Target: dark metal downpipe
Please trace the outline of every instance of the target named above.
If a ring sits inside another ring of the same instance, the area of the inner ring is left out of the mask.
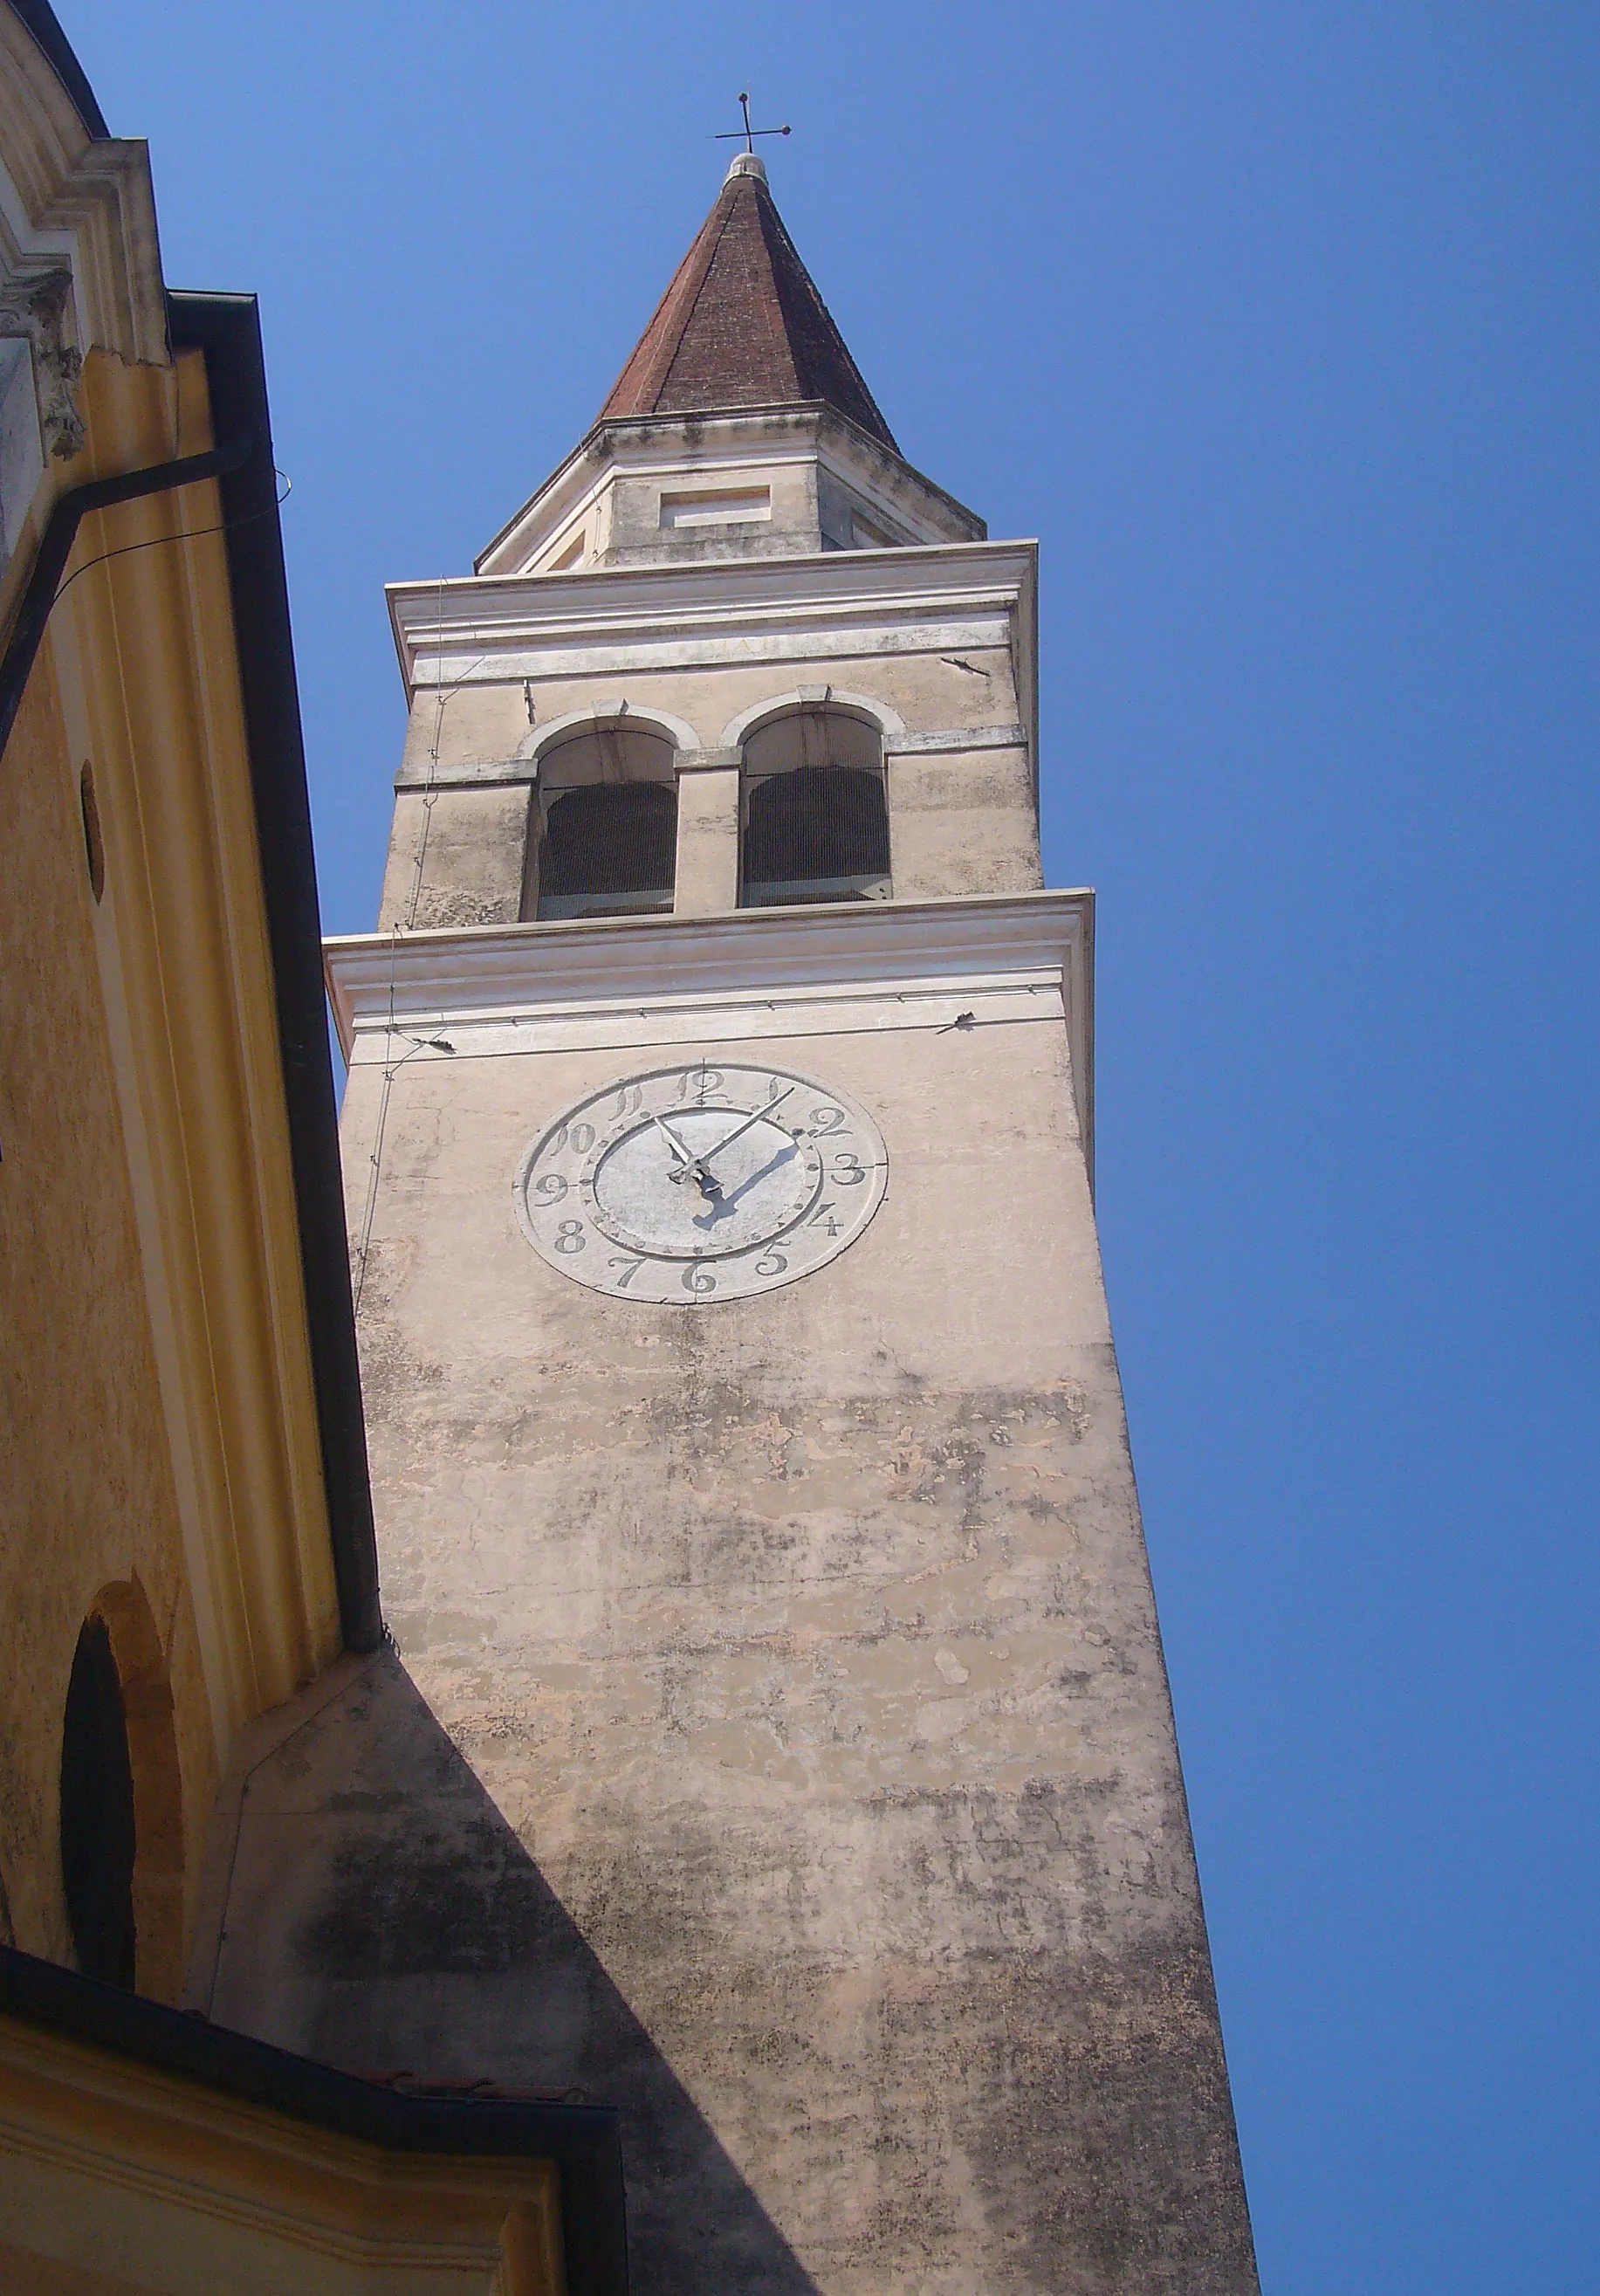
[[[4,756],[79,525],[85,516],[116,504],[221,477],[243,466],[258,444],[253,433],[209,452],[82,484],[65,492],[53,506],[0,665],[0,759]]]

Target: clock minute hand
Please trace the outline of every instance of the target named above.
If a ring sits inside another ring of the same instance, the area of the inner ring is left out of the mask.
[[[792,1085],[746,1118],[704,1154],[702,1162],[706,1166],[725,1149],[787,1098],[795,1087]]]

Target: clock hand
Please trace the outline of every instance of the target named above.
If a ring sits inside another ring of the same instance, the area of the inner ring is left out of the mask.
[[[774,1152],[766,1164],[726,1193],[720,1193],[712,1201],[710,1214],[703,1218],[696,1216],[695,1226],[710,1228],[718,1218],[735,1209],[742,1198],[797,1152],[795,1144],[791,1140]]]
[[[651,1120],[666,1139],[676,1155],[685,1167],[691,1167],[696,1160],[677,1136],[661,1117],[652,1111],[649,1111]]]
[[[786,1099],[795,1087],[792,1085],[747,1117],[705,1153],[702,1160],[702,1166],[710,1164],[710,1160]]]
[[[669,1174],[669,1178],[677,1184],[692,1177],[702,1197],[710,1201],[716,1192],[716,1185],[702,1159],[695,1158],[661,1118],[652,1111],[650,1119],[665,1138],[679,1160],[679,1168]]]

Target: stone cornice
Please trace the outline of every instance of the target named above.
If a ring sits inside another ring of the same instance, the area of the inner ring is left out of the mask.
[[[1030,688],[1036,606],[1037,544],[1022,541],[943,545],[747,561],[390,585],[387,593],[400,667],[410,701],[421,685],[497,682],[546,671],[552,661],[606,652],[623,668],[628,658],[736,659],[742,645],[759,652],[762,639],[815,640],[816,653],[880,650],[866,643],[870,633],[896,632],[904,642],[1014,644]]]
[[[1028,748],[1027,730],[1019,725],[988,725],[964,728],[939,729],[892,734],[885,738],[883,746],[885,757],[964,753],[990,750]]]
[[[346,1061],[386,1057],[385,1043],[396,1031],[408,1038],[407,1056],[424,1061],[562,1043],[618,1044],[655,1040],[690,1030],[721,1037],[840,1026],[951,1028],[979,996],[989,1001],[979,1022],[1029,1017],[1065,1019],[1085,1150],[1093,1154],[1093,895],[1080,889],[876,905],[847,904],[729,913],[718,916],[601,920],[335,938],[324,944],[328,985]],[[449,1050],[428,1042],[449,1031]]]
[[[441,791],[533,784],[538,775],[538,761],[525,740],[518,755],[507,759],[475,759],[441,767],[402,764],[393,781],[396,791]],[[980,726],[885,735],[882,747],[885,758],[967,754],[998,750],[1028,749],[1027,734],[1021,726]],[[673,762],[677,774],[722,769],[742,764],[743,751],[739,747],[677,747]],[[578,722],[595,722],[608,713],[597,710],[573,714]],[[649,726],[651,720],[641,711],[639,722]],[[548,737],[552,727],[539,729]]]
[[[72,275],[72,331],[79,354],[102,348],[130,361],[167,362],[166,310],[147,149],[142,140],[89,138],[71,99],[31,36],[10,8],[0,7],[0,162],[6,180],[0,189],[0,251],[9,273],[65,260]]]
[[[887,505],[909,491],[934,532],[964,531],[973,539],[984,537],[984,522],[977,514],[833,407],[815,405],[756,407],[690,416],[673,414],[601,421],[504,527],[476,561],[476,571],[491,578],[519,571],[567,524],[578,516],[618,474],[702,472],[821,461],[847,472],[866,498]]]

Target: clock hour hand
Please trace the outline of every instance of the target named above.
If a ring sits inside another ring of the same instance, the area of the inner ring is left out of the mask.
[[[709,1165],[710,1160],[779,1105],[796,1088],[792,1085],[746,1118],[707,1152],[702,1160],[702,1165]]]
[[[669,1176],[677,1184],[693,1178],[702,1196],[709,1199],[716,1193],[716,1185],[703,1160],[693,1156],[671,1128],[660,1116],[651,1111],[651,1120],[664,1137],[678,1160],[678,1167]]]
[[[648,1111],[652,1121],[666,1140],[675,1154],[685,1168],[692,1166],[696,1160],[669,1126],[659,1115]]]

